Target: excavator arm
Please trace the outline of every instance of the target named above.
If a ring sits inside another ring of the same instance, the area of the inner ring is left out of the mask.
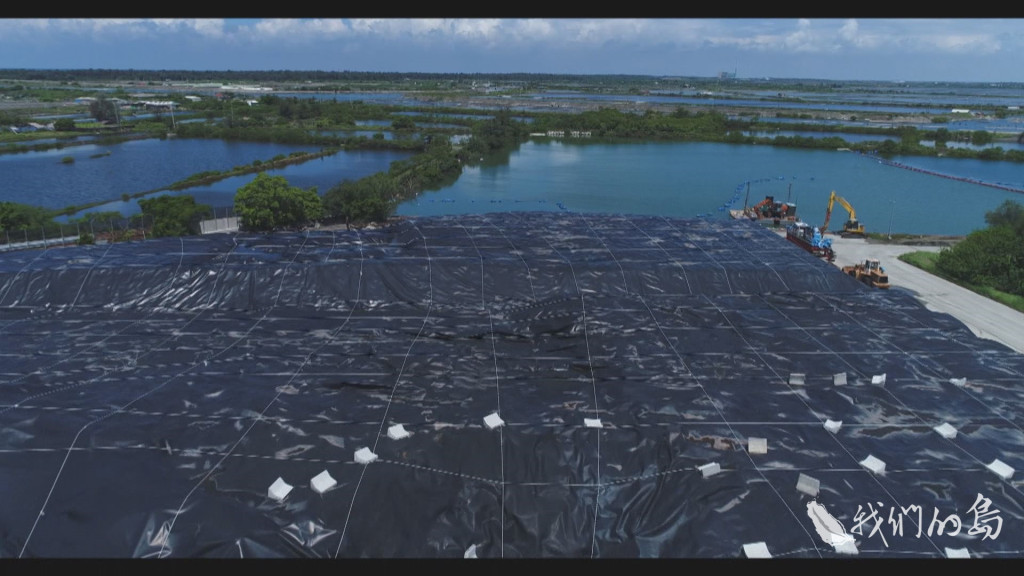
[[[834,203],[837,197],[836,191],[832,191],[829,200],[827,204],[826,214],[823,225],[820,228],[820,230],[823,234],[827,231]]]
[[[827,206],[825,220],[820,230],[824,233],[827,229],[830,221],[831,215],[835,202],[839,202],[848,213],[849,218],[844,228],[844,233],[849,232],[859,234],[863,234],[863,228],[857,220],[855,211],[851,204],[832,190]]]
[[[855,212],[852,206],[844,199],[840,196],[836,195],[835,197],[838,202],[846,209],[849,214],[849,220],[856,221],[856,217]]]

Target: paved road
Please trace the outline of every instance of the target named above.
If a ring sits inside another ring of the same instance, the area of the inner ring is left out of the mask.
[[[901,253],[917,251],[940,251],[940,246],[911,246],[870,243],[863,239],[838,237],[830,234],[836,254],[835,264],[839,267],[856,263],[867,258],[878,258],[888,274],[892,288],[911,292],[931,310],[949,314],[962,322],[977,336],[998,341],[1024,355],[1024,315],[1008,307],[941,279],[897,259]]]

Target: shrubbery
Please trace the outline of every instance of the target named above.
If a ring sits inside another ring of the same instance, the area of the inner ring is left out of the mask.
[[[301,227],[320,219],[323,214],[321,200],[315,188],[305,190],[297,187],[291,186],[283,176],[271,176],[261,172],[254,180],[238,189],[234,199],[235,212],[241,218],[241,226],[247,230],[264,231]]]
[[[1008,200],[995,210],[986,214],[987,228],[975,231],[953,247],[943,250],[935,262],[939,271],[959,281],[978,286],[985,286],[1009,293],[1024,296],[1024,207],[1013,201]]]

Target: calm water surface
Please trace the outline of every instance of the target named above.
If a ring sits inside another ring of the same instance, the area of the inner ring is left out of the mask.
[[[852,152],[787,149],[763,146],[693,143],[594,144],[553,141],[531,141],[509,156],[507,163],[500,161],[467,168],[456,183],[439,191],[426,193],[400,206],[397,213],[408,216],[531,210],[559,210],[682,217],[729,218],[728,211],[758,202],[768,195],[798,203],[798,216],[811,223],[822,223],[830,193],[834,190],[850,202],[870,233],[888,231],[891,218],[893,232],[962,235],[985,226],[984,214],[1008,199],[1024,203],[1024,194],[889,166],[873,158]],[[953,176],[1003,184],[1024,190],[1024,169],[1018,163],[913,157],[894,159],[900,162]]]
[[[913,167],[969,181],[893,167],[854,152],[788,149],[767,146],[694,143],[613,143],[540,138],[526,143],[510,154],[468,167],[455,183],[437,191],[425,193],[397,207],[401,216],[537,210],[558,210],[728,219],[728,210],[758,202],[768,195],[798,203],[798,215],[807,222],[821,223],[829,195],[834,190],[851,202],[868,231],[902,233],[963,235],[985,226],[984,215],[1008,199],[1024,203],[1024,194],[972,182],[1024,190],[1024,168],[1020,164],[963,159],[912,157],[894,159]],[[127,216],[138,213],[137,200],[121,202],[120,194],[159,190],[200,171],[228,169],[314,147],[192,139],[153,139],[106,146],[91,144],[51,151],[0,155],[0,200],[57,208],[109,199],[91,211],[116,210]],[[270,171],[302,189],[316,187],[321,194],[336,184],[388,170],[392,162],[409,156],[410,152],[346,151],[318,160]],[[219,208],[232,206],[235,191],[256,176],[252,174],[174,193],[193,195],[199,202]],[[70,165],[60,162],[65,154],[75,157]]]
[[[216,139],[150,139],[107,145],[88,144],[55,150],[0,155],[0,172],[3,176],[0,201],[9,201],[56,209],[107,200],[111,202],[89,210],[96,211],[116,210],[127,216],[140,212],[136,199],[121,202],[120,195],[158,190],[202,171],[223,171],[299,151],[319,151],[319,147],[261,143],[227,142]],[[354,180],[388,169],[391,162],[409,157],[412,153],[401,151],[343,151],[328,157],[267,172],[272,175],[282,175],[294,186],[305,188],[316,186],[321,193],[345,179]],[[248,174],[204,186],[179,191],[174,194],[192,194],[199,202],[219,206],[231,206],[236,189],[252,180],[256,174]],[[61,161],[66,155],[74,159],[70,164]]]

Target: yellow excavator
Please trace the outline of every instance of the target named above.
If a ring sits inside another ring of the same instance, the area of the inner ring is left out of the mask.
[[[849,219],[844,223],[843,230],[838,233],[843,237],[864,237],[866,234],[864,227],[857,219],[854,209],[849,202],[840,196],[834,191],[832,191],[827,205],[826,216],[820,231],[824,234],[828,227],[834,203],[838,202],[846,209],[849,214]]]

